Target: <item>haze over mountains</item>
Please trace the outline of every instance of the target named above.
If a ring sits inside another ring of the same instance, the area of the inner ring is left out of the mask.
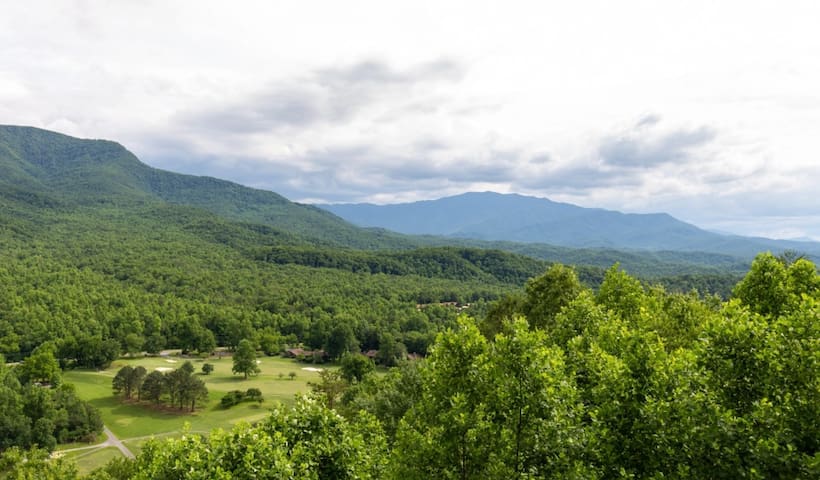
[[[320,206],[357,225],[368,227],[379,227],[406,234],[421,235],[438,235],[494,241],[506,241],[547,244],[577,248],[602,248],[650,250],[698,251],[747,257],[766,250],[776,251],[791,249],[814,255],[820,254],[820,244],[813,242],[803,242],[724,235],[704,230],[663,213],[647,214],[627,214],[615,211],[577,206],[529,196],[488,192],[472,192],[436,200],[387,205],[361,204],[341,204]]]

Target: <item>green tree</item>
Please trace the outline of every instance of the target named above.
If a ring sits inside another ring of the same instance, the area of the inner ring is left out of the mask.
[[[384,479],[387,454],[386,443],[377,421],[367,415],[348,421],[311,398],[300,398],[294,407],[275,406],[269,417],[253,426],[243,422],[227,432],[216,430],[205,436],[187,433],[180,438],[147,441],[135,463],[134,480],[145,480],[157,478],[210,478],[229,479],[281,478],[330,479]]]
[[[645,292],[640,282],[620,269],[620,265],[616,263],[606,273],[604,279],[599,288],[596,298],[598,303],[608,309],[613,311],[626,320],[633,320],[637,319],[640,313],[640,309],[644,302]]]
[[[0,453],[0,480],[71,480],[79,478],[77,468],[74,463],[61,458],[51,459],[47,450],[35,448],[25,450],[14,447]]]
[[[582,413],[579,395],[564,364],[564,352],[559,347],[547,347],[546,335],[541,330],[529,331],[526,321],[518,320],[508,326],[503,333],[499,334],[490,348],[488,363],[487,394],[484,400],[496,433],[496,449],[491,455],[497,465],[488,467],[496,477],[519,478],[530,476],[537,478],[557,478],[588,477],[592,473],[579,462],[585,449],[585,436],[580,420]]]
[[[20,380],[24,383],[40,383],[55,386],[59,384],[61,380],[61,371],[57,360],[54,354],[54,346],[50,343],[46,343],[35,349],[29,357],[25,358],[18,368]]]
[[[558,264],[554,264],[542,275],[528,281],[525,288],[526,294],[522,307],[523,312],[532,328],[546,328],[552,325],[557,314],[575,298],[583,289],[573,268]]]
[[[125,399],[130,398],[130,388],[129,377],[131,376],[134,369],[131,365],[126,365],[119,369],[112,381],[112,388],[115,395],[125,392]]]
[[[244,374],[245,380],[251,374],[256,374],[260,372],[259,366],[256,361],[256,351],[249,339],[245,339],[240,341],[236,350],[233,356],[233,365],[232,370],[234,374]]]
[[[503,296],[498,300],[491,304],[483,321],[478,324],[479,328],[488,340],[492,340],[496,335],[502,331],[504,325],[512,321],[518,315],[523,315],[524,311],[525,297],[519,294],[510,294]]]
[[[199,331],[196,340],[196,345],[195,347],[200,356],[209,356],[217,348],[217,343],[214,334],[209,330],[204,328]]]
[[[387,366],[395,366],[405,359],[407,354],[406,347],[401,343],[397,341],[392,333],[388,332],[384,332],[379,335],[379,348],[376,359],[380,364]]]
[[[756,256],[747,275],[738,283],[733,291],[733,296],[749,307],[753,311],[762,315],[777,316],[782,312],[787,305],[789,299],[787,285],[787,272],[784,263],[772,254],[768,252]]]
[[[392,368],[384,375],[366,375],[361,382],[355,384],[345,391],[341,400],[342,408],[338,409],[349,418],[353,418],[361,411],[366,411],[378,419],[389,439],[393,441],[400,422],[407,412],[421,400],[421,393],[423,389],[422,370],[422,362],[404,362],[396,367]]]
[[[143,336],[133,332],[126,335],[123,342],[124,347],[124,351],[128,354],[132,356],[140,352],[145,342]]]
[[[326,346],[326,352],[331,360],[336,360],[346,353],[358,351],[358,343],[350,324],[343,320],[337,319],[336,324],[331,331]]]
[[[202,366],[201,370],[204,375],[209,375],[213,372],[214,368],[213,364],[208,363],[204,363]]]
[[[491,459],[498,450],[497,431],[493,428],[491,414],[484,401],[488,393],[486,379],[489,344],[470,319],[461,316],[457,330],[445,332],[439,336],[431,354],[427,359],[428,367],[423,374],[424,379],[422,397],[406,415],[397,432],[394,448],[393,476],[397,478],[448,478],[471,479],[488,478]]]
[[[156,404],[159,404],[162,396],[166,389],[166,381],[162,372],[156,371],[151,371],[146,377],[143,383],[142,390],[142,394],[143,398],[152,401]]]
[[[344,392],[349,384],[343,379],[340,371],[324,369],[319,372],[321,382],[309,382],[308,384],[315,393],[321,398],[329,409],[333,409],[339,398]]]
[[[341,359],[341,368],[340,368],[342,376],[347,382],[361,382],[365,375],[375,370],[375,365],[371,359],[359,353],[355,354],[346,353]]]
[[[133,370],[128,378],[128,382],[130,387],[131,392],[136,391],[137,393],[137,400],[142,400],[142,386],[144,382],[147,372],[146,368],[142,366],[136,366]]]

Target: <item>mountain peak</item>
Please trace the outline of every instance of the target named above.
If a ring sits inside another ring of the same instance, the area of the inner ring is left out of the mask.
[[[677,219],[667,213],[629,214],[597,208],[587,208],[536,197],[512,193],[482,192],[467,192],[462,194],[433,200],[390,205],[340,204],[322,206],[328,210],[357,225],[369,227],[379,227],[407,234],[440,235],[491,241],[510,241],[528,243],[542,243],[567,247],[601,247],[621,249],[700,251],[736,255],[750,256],[760,251],[790,248],[786,243],[772,240],[727,236],[706,231]]]

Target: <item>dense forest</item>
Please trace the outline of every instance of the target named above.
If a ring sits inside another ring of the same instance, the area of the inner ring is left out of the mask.
[[[523,293],[492,303],[482,320],[465,315],[439,333],[425,360],[400,364],[386,375],[364,374],[360,379],[350,376],[341,389],[318,388],[291,408],[275,407],[267,420],[207,435],[186,434],[182,438],[150,441],[135,461],[115,460],[90,476],[99,479],[198,478],[653,478],[816,478],[820,470],[820,281],[815,265],[806,260],[760,254],[727,302],[646,287],[614,265],[595,291],[583,286],[572,268],[556,264],[526,283]],[[4,454],[4,465],[16,465],[27,458],[26,467],[44,478],[76,478],[69,464],[42,461],[37,452],[12,449]]]

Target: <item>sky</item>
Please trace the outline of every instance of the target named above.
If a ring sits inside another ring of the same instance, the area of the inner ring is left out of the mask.
[[[818,1],[496,1],[172,1],[0,1],[0,123],[35,126],[85,138],[117,140],[149,165],[178,172],[214,176],[273,191],[299,202],[368,202],[381,204],[430,199],[472,191],[519,193],[577,204],[637,213],[664,212],[710,230],[776,238],[820,238],[820,34]]]

